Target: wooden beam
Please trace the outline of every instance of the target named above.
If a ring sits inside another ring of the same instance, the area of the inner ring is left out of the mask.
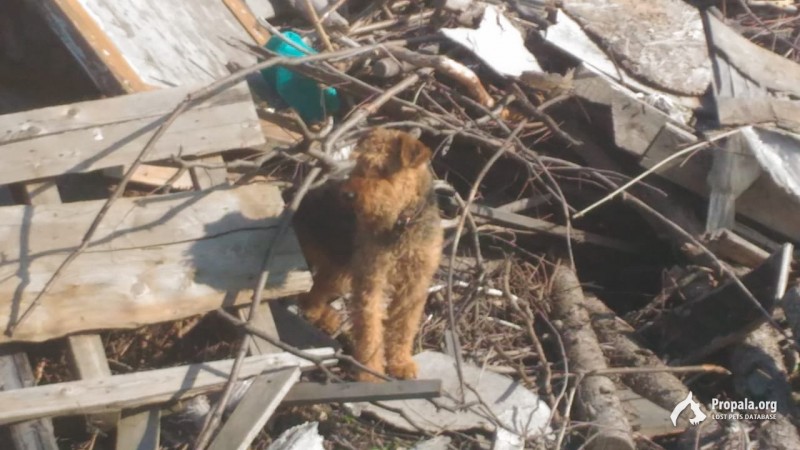
[[[270,36],[269,31],[259,24],[256,18],[250,10],[243,0],[223,0],[223,2],[258,46],[264,46],[267,42]]]
[[[247,391],[243,399],[228,419],[224,427],[217,435],[210,445],[208,450],[247,450],[253,441],[294,384],[299,380],[300,370],[296,366],[257,376]]]
[[[123,413],[118,426],[116,444],[115,450],[160,450],[160,411],[157,407],[140,412],[136,411]]]
[[[46,418],[32,418],[31,420],[19,422],[9,427],[11,438],[17,450],[59,450],[54,436],[52,421]],[[0,389],[6,391],[14,389],[21,389],[33,386],[35,382],[27,355],[23,352],[17,351],[8,352],[4,349],[0,349]]]
[[[0,152],[4,161],[0,167],[0,184],[11,183],[130,164],[167,115],[183,100],[191,89],[177,88],[80,103],[0,116]],[[144,163],[179,157],[208,155],[230,149],[259,145],[265,142],[248,87],[245,83],[240,83],[191,108],[179,116],[154,147]]]
[[[111,375],[102,342],[98,335],[74,335],[67,338],[68,354],[74,375],[80,379],[89,379],[100,378]],[[60,204],[61,200],[57,184],[53,179],[39,183],[34,182],[16,186],[18,200],[26,204],[35,205]],[[90,427],[96,427],[105,431],[113,430],[116,426],[119,419],[118,411],[104,414],[88,416],[87,421]]]
[[[69,357],[72,369],[80,380],[96,380],[111,376],[111,372],[100,336],[96,334],[80,334],[67,337]],[[90,425],[105,431],[110,431],[117,427],[120,417],[119,411],[105,413],[88,416],[87,420]]]
[[[638,247],[628,242],[588,232],[573,228],[568,231],[566,227],[539,219],[510,212],[482,205],[473,204],[470,209],[471,213],[477,216],[503,225],[531,230],[554,236],[565,237],[569,235],[572,240],[577,243],[587,243],[622,251],[635,253],[639,251]]]
[[[233,364],[233,359],[113,376],[102,379],[73,381],[0,392],[0,425],[20,422],[34,418],[96,413],[170,402],[221,388],[227,380]],[[240,377],[246,378],[291,367],[310,369],[316,367],[313,363],[288,353],[246,357],[241,367]],[[306,352],[320,358],[332,358],[335,352],[330,348],[310,350]]]
[[[383,383],[357,382],[331,383],[302,382],[294,385],[282,402],[286,405],[303,405],[325,403],[336,403],[417,399],[428,399],[440,397],[442,392],[442,380],[402,380]]]
[[[59,282],[41,299],[41,303],[17,329],[13,338],[0,334],[0,343],[11,341],[41,341],[73,333],[101,328],[132,328],[147,324],[183,318],[220,308],[249,302],[261,262],[277,226],[284,205],[279,190],[271,185],[255,184],[239,187],[144,198],[122,198],[115,203],[98,229],[94,242],[64,273]],[[24,311],[56,268],[78,244],[85,230],[105,201],[90,201],[60,205],[0,207],[0,251],[8,256],[0,264],[0,323],[4,326]],[[311,281],[304,258],[293,235],[289,234],[281,243],[264,294],[265,299],[288,296],[309,290]],[[225,292],[239,292],[234,298],[226,298]]]

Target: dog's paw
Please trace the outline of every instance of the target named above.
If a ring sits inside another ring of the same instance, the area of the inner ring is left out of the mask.
[[[388,363],[387,370],[390,375],[399,379],[417,379],[418,367],[416,362],[409,358],[409,359],[399,362]]]

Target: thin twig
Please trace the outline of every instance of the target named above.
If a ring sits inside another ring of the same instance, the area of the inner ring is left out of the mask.
[[[671,367],[614,367],[587,372],[582,375],[589,376],[599,376],[614,375],[669,372],[667,373],[694,373],[698,372],[709,373],[714,373],[726,375],[732,375],[729,370],[721,366],[710,364],[702,364],[702,365]]]
[[[332,44],[328,35],[325,30],[323,25],[313,5],[311,0],[304,0],[305,7],[315,29],[319,35],[322,41],[325,48],[329,53],[334,51]]]
[[[689,146],[667,157],[642,173],[616,189],[606,196],[579,212],[573,215],[573,219],[577,219],[582,217],[597,207],[609,201],[641,180],[670,162],[685,155],[705,147],[717,141],[735,134],[741,131],[742,127],[734,129],[718,134],[703,141]]]
[[[310,172],[301,185],[288,207],[284,209],[278,228],[271,241],[261,266],[260,274],[248,312],[248,323],[252,324],[256,316],[258,307],[263,299],[263,293],[278,247],[278,243],[282,240],[289,228],[294,213],[298,208],[302,199],[315,179],[323,170],[316,166]],[[195,444],[196,449],[201,450],[205,448],[219,423],[229,400],[235,384],[238,380],[241,364],[246,354],[247,345],[245,339],[243,339],[222,395],[214,410],[207,419],[206,423]]]
[[[450,259],[447,282],[447,290],[446,297],[448,305],[448,317],[453,336],[456,341],[458,340],[457,326],[453,306],[453,282],[455,259],[461,234],[462,234],[470,206],[474,200],[481,183],[483,179],[494,164],[507,150],[512,144],[514,139],[522,129],[526,121],[522,121],[512,133],[506,141],[504,145],[500,146],[498,149],[486,163],[483,168],[474,181],[468,196],[465,201],[465,207],[460,216],[451,247]],[[464,381],[461,367],[457,367],[458,370],[460,391],[463,402],[464,390]],[[458,358],[455,358],[458,366]]]
[[[326,154],[330,154],[334,146],[346,132],[353,128],[379,109],[384,104],[401,92],[421,79],[420,75],[416,73],[408,76],[395,85],[388,89],[379,96],[370,102],[364,105],[359,107],[349,116],[347,120],[337,127],[325,140],[323,148]]]

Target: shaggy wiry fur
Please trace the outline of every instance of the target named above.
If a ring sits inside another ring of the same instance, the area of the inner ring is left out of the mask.
[[[315,270],[313,288],[299,300],[307,318],[328,332],[334,332],[340,325],[340,316],[327,303],[348,292],[353,293],[347,305],[353,321],[354,358],[375,371],[403,379],[416,378],[417,367],[412,358],[413,341],[419,327],[430,281],[439,263],[443,235],[432,186],[433,180],[428,165],[432,153],[424,144],[405,132],[377,128],[358,143],[355,153],[356,165],[348,179],[342,182],[332,182],[307,194],[295,216],[294,226],[306,257]],[[377,378],[362,371],[357,378],[374,382]]]

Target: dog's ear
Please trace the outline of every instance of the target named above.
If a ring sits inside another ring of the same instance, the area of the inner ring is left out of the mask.
[[[400,159],[403,167],[415,168],[427,163],[432,158],[432,152],[425,144],[410,135],[404,133],[397,137]]]

